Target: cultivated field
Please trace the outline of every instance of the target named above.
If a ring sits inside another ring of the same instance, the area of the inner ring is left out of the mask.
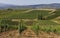
[[[60,10],[58,9],[45,9],[47,10],[43,9],[24,9],[20,10],[22,9],[18,10],[10,9],[6,9],[4,10],[0,10],[0,38],[60,38],[60,19],[59,21],[60,17]]]

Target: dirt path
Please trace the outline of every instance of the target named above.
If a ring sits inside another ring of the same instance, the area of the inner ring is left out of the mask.
[[[56,14],[52,12],[55,12],[57,10],[53,9],[52,8],[51,12],[48,13],[51,15],[46,16],[43,17],[47,18],[49,16]],[[52,13],[53,14],[51,14],[51,13]]]
[[[60,16],[58,17],[51,20],[51,21],[55,22],[59,24],[60,24]]]
[[[33,10],[31,9],[26,11],[22,12],[24,13],[27,13]]]
[[[50,14],[56,11],[54,8],[51,12],[48,13]]]
[[[27,13],[34,10],[41,10],[52,11],[49,13],[52,13],[56,11],[56,9],[31,9],[26,11],[22,12],[24,13]]]
[[[56,23],[60,24],[60,21],[52,20],[50,20]]]

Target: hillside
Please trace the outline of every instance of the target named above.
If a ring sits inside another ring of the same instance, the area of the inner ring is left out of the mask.
[[[17,9],[4,9],[4,10],[0,10],[0,38],[60,38],[60,22],[58,22],[58,21],[60,21],[60,9],[19,9],[17,10]],[[57,21],[57,22],[56,22]]]

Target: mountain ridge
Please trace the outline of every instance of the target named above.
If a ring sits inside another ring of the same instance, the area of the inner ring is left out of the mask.
[[[60,9],[60,3],[56,3],[46,4],[42,4],[32,5],[20,6],[22,5],[17,5],[5,4],[0,3],[0,9],[12,8],[13,9],[20,9],[24,8],[22,9],[27,8],[34,8],[32,9],[39,8],[51,8]]]

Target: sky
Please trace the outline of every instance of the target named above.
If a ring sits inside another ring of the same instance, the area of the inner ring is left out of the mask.
[[[60,0],[0,0],[0,3],[10,4],[17,5],[29,5],[40,4],[45,4],[56,3],[60,3]]]

